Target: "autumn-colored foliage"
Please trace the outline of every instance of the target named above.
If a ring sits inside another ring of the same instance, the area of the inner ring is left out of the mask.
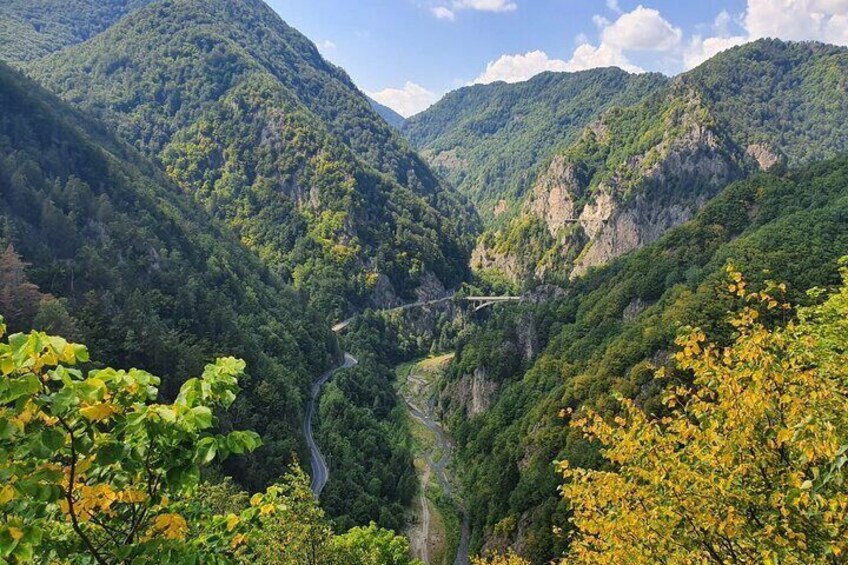
[[[673,386],[666,393],[667,416],[646,415],[634,402],[622,398],[623,414],[611,423],[592,411],[571,423],[600,444],[608,465],[604,470],[581,469],[560,463],[565,482],[561,491],[571,505],[575,532],[565,564],[619,564],[766,563],[779,564],[843,563],[848,551],[848,393],[848,271],[844,271],[846,285],[819,306],[798,309],[797,318],[772,328],[763,319],[779,320],[790,311],[780,298],[781,286],[772,284],[762,291],[749,291],[743,276],[730,267],[728,290],[744,304],[731,321],[736,331],[734,341],[725,348],[709,342],[701,330],[689,327],[678,339],[677,365],[695,376],[691,387]]]
[[[208,563],[221,562],[235,546],[239,530],[229,527],[225,517],[204,515],[198,511],[191,496],[200,479],[199,468],[217,458],[254,449],[259,445],[258,436],[251,432],[214,433],[213,409],[228,407],[236,397],[238,376],[244,368],[244,362],[228,357],[206,367],[202,377],[187,380],[174,404],[157,403],[159,379],[143,371],[93,370],[86,374],[73,366],[89,361],[86,348],[40,332],[12,334],[0,347],[0,503],[0,561],[27,562],[36,555],[46,561],[96,563],[152,563],[193,557]],[[0,319],[0,337],[6,332]]]

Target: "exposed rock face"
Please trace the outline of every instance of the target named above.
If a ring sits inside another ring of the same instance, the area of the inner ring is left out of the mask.
[[[435,154],[429,154],[425,153],[424,155],[435,168],[442,168],[449,171],[457,170],[461,170],[467,167],[468,164],[466,160],[460,156],[460,150],[456,148]]]
[[[553,161],[545,173],[537,182],[527,206],[531,212],[543,220],[553,237],[569,220],[574,219],[574,203],[571,196],[581,193],[581,187],[577,178],[575,166],[567,161],[564,156],[557,156]]]
[[[492,405],[500,387],[498,383],[489,380],[487,371],[485,367],[477,367],[472,374],[467,374],[457,381],[449,383],[441,393],[441,399],[450,399],[450,411],[463,410],[467,418],[471,418],[487,411]]]
[[[763,144],[752,144],[747,147],[746,154],[754,159],[757,163],[762,171],[768,171],[776,165],[785,164],[785,157],[781,155],[769,147]]]
[[[516,333],[519,349],[522,353],[525,361],[529,362],[535,358],[540,352],[540,341],[534,318],[529,312],[525,312],[519,319]]]
[[[381,273],[378,277],[371,295],[371,300],[374,306],[378,308],[389,308],[397,306],[401,303],[390,280],[386,275]]]
[[[487,246],[484,242],[480,241],[472,252],[471,259],[471,265],[473,270],[495,270],[499,271],[512,280],[518,280],[524,276],[525,269],[522,267],[520,258],[515,255],[502,253]]]
[[[447,292],[443,283],[432,272],[428,271],[421,277],[421,281],[415,292],[418,301],[424,301],[436,299],[443,297]]]
[[[622,313],[622,320],[625,322],[629,322],[634,320],[643,312],[647,309],[648,305],[640,297],[634,297]]]
[[[589,267],[601,265],[618,256],[644,246],[658,239],[668,230],[689,220],[724,186],[741,176],[741,170],[734,157],[732,148],[710,129],[684,115],[680,122],[671,125],[686,127],[684,133],[673,139],[665,140],[653,150],[664,156],[645,170],[645,164],[650,152],[630,159],[633,166],[644,170],[640,183],[632,188],[630,197],[623,198],[608,185],[601,185],[600,193],[593,204],[587,206],[581,216],[581,224],[591,240],[574,264],[572,276],[583,275]],[[619,180],[617,175],[612,184]]]
[[[542,222],[555,243],[548,249],[529,231],[513,233],[512,240],[524,246],[515,253],[518,257],[479,248],[475,251],[473,267],[496,267],[515,281],[531,274],[544,281],[549,273],[569,274],[572,278],[586,273],[588,269],[653,242],[670,229],[689,220],[724,186],[743,176],[742,156],[730,140],[719,134],[709,110],[696,92],[679,84],[662,99],[654,101],[635,118],[619,113],[611,113],[588,127],[576,147],[556,157],[538,179],[523,208],[522,215],[513,225],[535,218]],[[773,166],[778,158],[761,147],[748,151],[763,166]],[[647,120],[651,126],[644,131],[630,131],[639,120]],[[622,147],[633,148],[623,157],[616,154]],[[644,139],[657,139],[647,144]]]

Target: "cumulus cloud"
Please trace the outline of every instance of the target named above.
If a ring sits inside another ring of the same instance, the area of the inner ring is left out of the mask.
[[[330,40],[324,40],[317,44],[318,49],[323,53],[327,53],[336,49],[336,44]]]
[[[436,6],[431,9],[432,13],[439,19],[451,21],[455,21],[455,13],[447,7],[443,6]]]
[[[547,71],[556,71],[560,72],[569,70],[568,65],[565,61],[549,58],[545,52],[537,50],[523,54],[503,55],[498,59],[488,63],[485,71],[473,81],[477,83],[484,84],[500,81],[511,82],[519,82],[527,80],[537,74]]]
[[[665,70],[690,69],[726,49],[763,37],[775,37],[786,40],[816,40],[848,46],[848,0],[747,0],[745,11],[738,14],[720,11],[710,26],[685,39],[682,30],[664,18],[659,11],[639,5],[632,11],[622,12],[617,0],[607,0],[606,5],[615,16],[612,21],[601,14],[591,18],[598,31],[599,41],[593,44],[584,33],[576,38],[577,45],[570,58],[555,58],[539,50],[518,54],[506,54],[488,63],[485,70],[472,82],[489,83],[497,81],[520,82],[546,71],[564,72],[614,66],[636,73],[644,71],[630,60],[631,55],[647,52],[661,53]],[[461,0],[465,4],[492,5],[515,4],[504,0]],[[454,0],[452,6],[461,2]]]
[[[623,13],[613,22],[600,15],[593,16],[593,23],[599,28],[601,39],[599,45],[592,45],[584,35],[578,36],[578,45],[569,60],[552,58],[542,51],[532,51],[522,54],[508,54],[488,63],[485,71],[475,79],[475,83],[489,83],[497,81],[520,82],[546,71],[577,71],[600,67],[618,67],[629,72],[637,73],[645,71],[628,60],[626,51],[669,51],[675,49],[681,41],[682,31],[665,20],[658,11],[640,6],[631,12]],[[612,1],[607,4],[613,10],[618,10],[618,2]]]
[[[626,71],[634,73],[640,73],[645,71],[637,66],[632,64],[621,50],[606,43],[602,43],[596,47],[588,43],[584,43],[576,48],[571,59],[568,63],[568,70],[573,71],[586,70],[601,67],[618,67]]]
[[[845,43],[848,39],[848,0],[748,0],[745,25],[751,39],[766,37],[776,37],[789,40],[817,40],[836,43]]]
[[[585,42],[576,48],[571,59],[567,61],[550,57],[543,51],[532,51],[524,54],[504,55],[495,61],[489,62],[484,72],[472,82],[484,84],[500,81],[511,83],[525,81],[540,73],[548,71],[559,72],[574,72],[593,68],[615,66],[631,72],[643,72],[643,70],[629,62],[623,53],[615,48],[602,44],[596,47]]]
[[[409,81],[401,88],[389,88],[376,92],[368,92],[367,94],[376,101],[394,110],[404,117],[409,117],[426,109],[438,100],[438,95],[417,84]]]
[[[657,10],[646,8],[640,5],[633,11],[623,14],[613,23],[604,28],[601,35],[602,43],[622,50],[645,51],[668,51],[674,48],[680,43],[682,36],[682,31],[669,23]]]
[[[704,38],[698,35],[693,37],[684,55],[684,64],[686,68],[692,68],[721,51],[742,43],[766,37],[773,37],[794,41],[814,40],[841,45],[848,45],[848,0],[748,0],[745,12],[738,23],[742,33],[732,34],[728,31],[733,18],[726,12],[719,13],[714,23],[715,35]]]
[[[699,35],[695,35],[691,40],[688,47],[683,54],[683,62],[686,69],[694,68],[720,52],[744,43],[748,41],[747,36],[731,36],[723,37],[719,36],[703,38]]]
[[[454,9],[468,9],[480,11],[497,12],[507,12],[516,10],[517,6],[516,2],[509,0],[455,0],[452,2]]]

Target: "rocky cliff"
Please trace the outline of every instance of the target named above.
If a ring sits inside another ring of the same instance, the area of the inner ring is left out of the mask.
[[[746,158],[721,131],[713,115],[697,91],[678,81],[668,91],[632,108],[611,111],[585,129],[579,141],[566,151],[554,157],[536,182],[518,217],[495,238],[481,239],[472,257],[474,268],[496,268],[515,281],[532,275],[541,279],[558,275],[579,276],[589,269],[656,240],[671,228],[689,220],[721,188],[744,174]],[[543,225],[547,234],[540,236],[534,226]],[[763,155],[766,166],[771,166],[771,161]],[[551,244],[540,241],[549,238]]]

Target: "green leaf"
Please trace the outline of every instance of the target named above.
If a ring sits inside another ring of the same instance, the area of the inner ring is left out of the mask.
[[[0,404],[4,404],[13,402],[23,397],[32,395],[41,390],[41,383],[37,375],[31,373],[17,379],[12,379],[8,381],[8,387],[0,396]]]
[[[213,417],[211,409],[205,406],[199,406],[191,409],[191,412],[195,419],[196,425],[199,429],[206,429],[212,426],[213,421]]]
[[[240,455],[254,450],[261,445],[261,439],[259,435],[253,432],[240,431],[236,431],[230,433],[227,437],[227,444],[231,452]]]
[[[217,451],[217,443],[214,437],[205,437],[198,442],[197,447],[195,460],[199,463],[204,465],[210,463],[215,458]]]
[[[56,452],[64,446],[65,442],[65,434],[61,431],[54,428],[42,430],[41,437],[41,442],[46,448],[52,452]]]
[[[99,447],[97,453],[97,462],[103,465],[110,465],[120,460],[124,454],[124,447],[122,444],[114,443],[109,443]]]

